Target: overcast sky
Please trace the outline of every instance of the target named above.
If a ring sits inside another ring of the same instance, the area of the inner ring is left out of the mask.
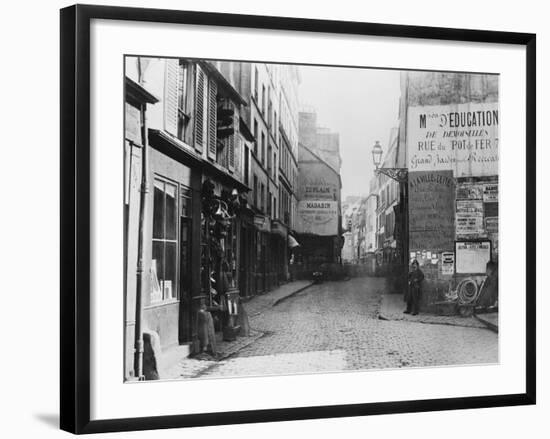
[[[342,160],[341,176],[342,180],[342,199],[349,195],[357,195],[368,194],[370,180],[373,174],[372,147],[377,139],[381,142],[382,147],[386,153],[391,128],[397,126],[398,108],[400,94],[399,83],[399,72],[386,70],[301,66],[302,82],[300,88],[300,100],[303,107],[309,106],[316,110],[318,125],[340,134],[340,148]]]

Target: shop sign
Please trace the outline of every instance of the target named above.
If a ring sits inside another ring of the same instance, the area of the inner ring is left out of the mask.
[[[271,230],[271,222],[269,218],[265,216],[259,215],[255,215],[254,218],[254,224],[259,231],[268,232],[272,231]]]
[[[299,196],[301,200],[331,200],[333,201],[338,199],[338,183],[336,178],[330,178],[332,174],[326,175],[326,167],[318,166],[320,167],[310,167],[307,169],[308,175],[303,178],[298,189],[299,191]]]
[[[298,202],[297,211],[297,224],[296,229],[298,233],[309,233],[324,236],[332,236],[338,234],[338,201],[316,200],[304,200]]]
[[[491,258],[491,246],[490,241],[480,241],[470,242],[465,241],[461,242],[456,242],[455,246],[456,260],[456,273],[466,274],[486,273],[486,264]]]
[[[486,203],[493,203],[498,202],[498,184],[497,184],[491,183],[493,184],[486,184],[484,185],[483,196],[483,201]]]
[[[499,145],[499,114],[498,103],[469,103],[440,106],[425,106],[409,107],[407,123],[408,171],[425,171],[452,170],[455,177],[480,176],[498,175]]]

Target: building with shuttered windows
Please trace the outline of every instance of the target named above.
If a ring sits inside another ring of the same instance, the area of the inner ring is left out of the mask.
[[[199,307],[206,307],[215,315],[227,308],[228,304],[239,296],[240,275],[244,269],[240,236],[241,224],[249,214],[245,201],[249,189],[242,150],[253,141],[251,131],[240,115],[247,103],[225,75],[211,62],[172,58],[127,57],[125,61],[125,81],[150,96],[149,102],[136,111],[129,98],[130,87],[126,87],[124,171],[125,235],[125,340],[126,346],[125,377],[135,376],[134,351],[138,337],[135,327],[141,328],[143,339],[152,346],[144,352],[144,376],[155,369],[160,373],[163,353],[172,348],[193,353],[199,349],[196,320]],[[139,211],[143,211],[143,221],[138,221]],[[141,259],[137,248],[142,248]],[[152,357],[157,367],[151,366]]]
[[[218,67],[247,102],[241,114],[243,124],[251,128],[253,141],[245,143],[241,152],[241,159],[244,164],[244,178],[251,182],[251,190],[248,195],[248,202],[254,217],[249,223],[243,221],[241,233],[243,243],[250,251],[243,255],[243,265],[248,268],[241,278],[241,295],[250,296],[271,290],[288,279],[288,264],[290,257],[288,249],[288,237],[294,227],[294,213],[296,209],[295,182],[297,170],[298,126],[298,98],[299,72],[296,66],[255,63],[217,62]]]

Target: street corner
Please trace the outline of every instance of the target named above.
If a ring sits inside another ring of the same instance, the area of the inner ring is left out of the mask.
[[[386,292],[382,294],[378,318],[381,320],[392,321],[403,321],[417,323],[445,325],[474,328],[487,328],[488,324],[472,316],[468,317],[463,317],[459,315],[438,315],[430,313],[419,312],[417,315],[405,312],[406,308],[406,304],[402,294],[392,294]]]

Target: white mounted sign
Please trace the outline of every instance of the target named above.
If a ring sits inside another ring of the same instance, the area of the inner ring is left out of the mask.
[[[454,274],[454,270],[455,256],[453,252],[443,252],[441,255],[441,274],[444,275],[452,275]]]
[[[456,232],[457,236],[464,235],[482,235],[485,233],[483,219],[484,212],[483,209],[483,201],[479,200],[456,200]]]
[[[456,265],[456,273],[461,274],[477,274],[486,272],[486,263],[491,260],[491,245],[490,241],[479,241],[473,242],[463,241],[455,243]]]
[[[440,106],[408,107],[407,132],[408,164],[409,171],[429,171],[452,170],[455,177],[498,175],[499,110],[497,103],[469,103]]]

